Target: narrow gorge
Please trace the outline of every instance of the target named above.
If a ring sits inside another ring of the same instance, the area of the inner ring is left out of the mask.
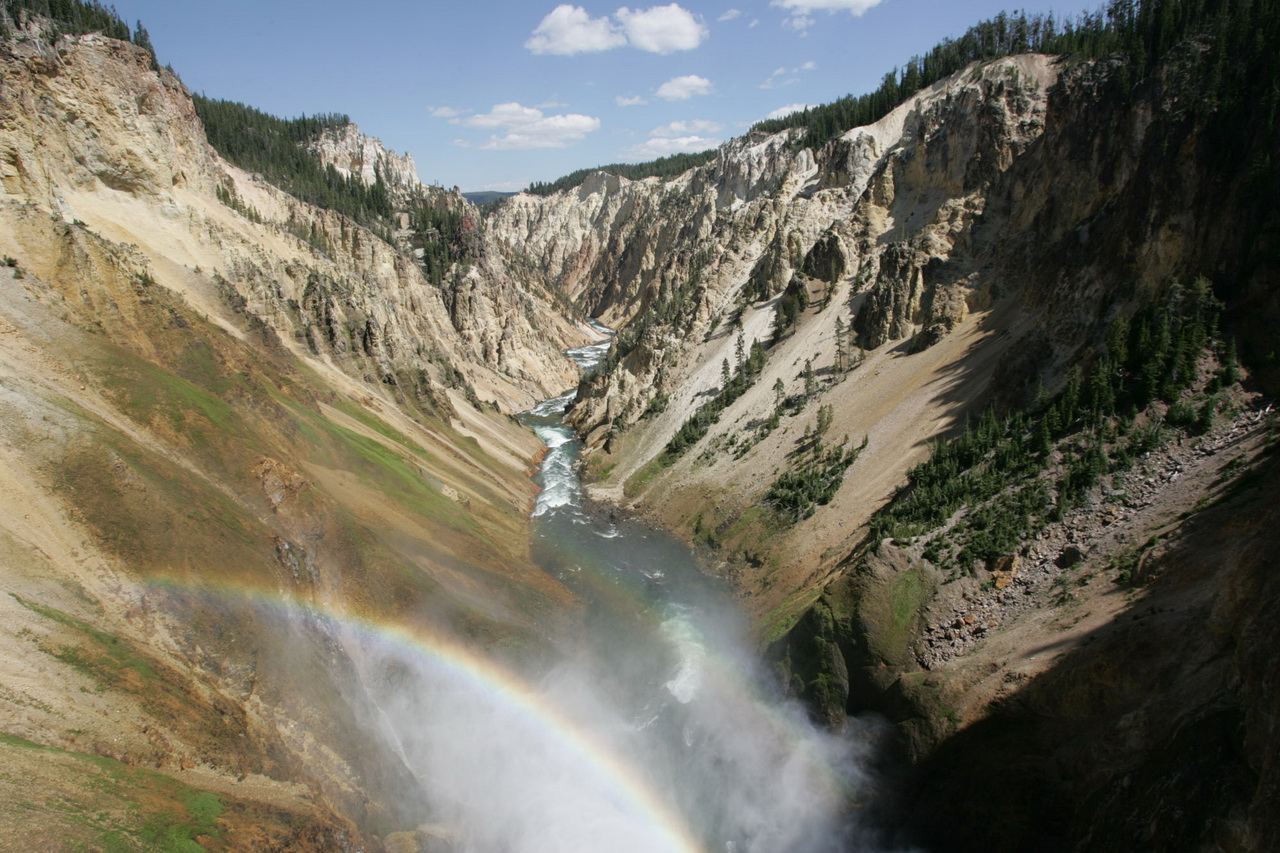
[[[461,851],[1268,850],[1280,848],[1277,536],[1276,330],[1280,325],[1276,61],[1255,44],[1280,33],[1271,3],[1177,1],[1153,38],[1159,3],[1115,4],[1061,37],[1018,35],[979,48],[986,24],[889,76],[878,94],[760,122],[677,175],[599,169],[481,206],[418,177],[419,166],[336,114],[287,121],[191,92],[111,10],[72,2],[89,26],[13,1],[0,8],[0,614],[0,849]],[[293,172],[262,153],[286,151]]]

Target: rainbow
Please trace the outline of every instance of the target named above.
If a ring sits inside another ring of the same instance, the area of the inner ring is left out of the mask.
[[[589,733],[584,731],[513,673],[480,656],[450,638],[417,627],[379,622],[337,607],[304,600],[285,594],[185,582],[175,578],[153,579],[149,586],[179,589],[185,592],[216,596],[228,602],[242,602],[289,617],[301,615],[324,617],[369,642],[384,644],[409,655],[429,660],[441,673],[492,702],[503,711],[511,713],[542,734],[593,775],[614,797],[615,803],[649,827],[659,850],[681,853],[702,853],[703,849],[678,814],[651,789],[646,781]]]

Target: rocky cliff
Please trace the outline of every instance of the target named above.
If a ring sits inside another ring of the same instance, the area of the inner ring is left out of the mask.
[[[147,56],[126,44],[92,35],[50,46],[40,40],[13,43],[5,70],[3,180],[10,201],[31,203],[116,242],[136,246],[142,258],[156,258],[152,276],[211,314],[228,302],[275,331],[288,346],[335,363],[354,376],[388,384],[403,383],[409,394],[443,389],[452,375],[474,384],[482,396],[512,412],[567,385],[574,376],[560,355],[561,344],[584,338],[530,288],[515,288],[503,268],[476,264],[455,274],[469,298],[453,306],[405,253],[338,214],[308,206],[219,160],[208,146],[185,89],[169,72],[146,73]],[[235,204],[208,204],[222,186]],[[40,273],[39,252],[22,259]],[[326,147],[336,158],[343,148]],[[357,148],[381,148],[362,141]]]
[[[355,176],[371,186],[380,177],[389,186],[410,191],[420,188],[422,184],[413,155],[407,152],[402,156],[386,149],[381,140],[364,135],[356,124],[350,123],[338,128],[328,128],[309,146],[309,150],[318,156],[324,165],[332,165],[343,176]]]
[[[17,849],[153,845],[198,837],[237,849],[378,850],[381,835],[431,821],[360,687],[364,666],[352,637],[412,637],[419,644],[452,640],[517,651],[534,649],[574,612],[574,596],[531,564],[528,549],[529,464],[541,445],[508,415],[571,385],[577,373],[560,350],[591,338],[535,287],[522,287],[497,255],[450,268],[444,287],[432,283],[411,250],[328,210],[308,206],[220,159],[209,146],[184,85],[134,45],[96,35],[52,37],[36,23],[0,45],[0,457],[0,599],[0,746],[8,772],[0,784],[0,848]],[[372,154],[393,175],[412,166],[360,141],[362,169]]]
[[[763,616],[831,570],[834,558],[934,436],[985,390],[986,377],[1012,339],[992,331],[989,312],[1003,283],[978,262],[1001,227],[985,210],[1000,181],[1044,133],[1050,90],[1061,72],[1049,57],[1026,56],[994,62],[937,84],[904,103],[873,126],[852,130],[817,153],[796,146],[788,133],[737,140],[724,148],[715,162],[669,182],[631,182],[603,175],[547,200],[518,196],[489,220],[490,234],[533,251],[551,279],[608,322],[632,322],[620,366],[610,375],[584,389],[573,416],[590,439],[622,433],[620,460],[600,488],[646,496],[642,502],[664,507],[663,521],[690,530],[695,515],[718,542],[750,510],[823,403],[834,406],[831,434],[870,438],[858,470],[827,509],[779,537],[771,554],[730,534],[737,564],[764,561],[764,571],[744,572],[739,580]],[[814,305],[798,328],[770,348],[767,364],[751,389],[726,410],[699,446],[644,486],[634,478],[708,395],[718,391],[722,361],[737,362],[738,341],[770,343],[777,304],[789,287]],[[808,360],[824,389],[820,400],[760,440],[748,439],[774,410],[777,382],[786,396],[801,394]],[[836,322],[854,330],[848,356],[866,361],[852,373],[834,371]],[[936,392],[961,354],[981,341],[984,354],[951,382],[954,406]],[[905,353],[945,339],[945,344],[911,359]],[[707,495],[717,495],[714,513],[701,510]]]
[[[831,572],[869,516],[925,453],[929,439],[954,427],[985,400],[1022,401],[1063,381],[1068,363],[1089,352],[1112,317],[1174,280],[1215,273],[1246,347],[1261,355],[1275,311],[1263,223],[1233,230],[1205,211],[1207,196],[1220,186],[1228,199],[1248,192],[1246,176],[1221,170],[1191,114],[1178,105],[1176,68],[1133,92],[1122,91],[1117,66],[1104,61],[1063,66],[1050,57],[1027,55],[974,66],[910,98],[872,126],[851,130],[816,152],[797,146],[789,134],[744,137],[725,146],[715,161],[673,180],[630,181],[599,172],[576,189],[544,199],[519,195],[488,220],[491,238],[532,252],[548,280],[605,321],[627,326],[613,371],[584,386],[572,417],[593,443],[621,447],[615,458],[598,457],[601,494],[635,499],[692,536],[695,528],[738,553],[736,564],[764,560],[765,571],[743,572],[741,586],[763,616]],[[832,407],[829,435],[869,436],[867,449],[828,507],[776,538],[772,555],[720,541],[754,505],[824,404]],[[754,340],[768,345],[767,364],[690,451],[674,461],[660,452],[696,410],[721,390],[723,362],[736,367]],[[764,430],[779,394],[802,399],[777,430]],[[785,302],[797,305],[798,317],[778,336],[774,317]],[[1099,122],[1124,132],[1101,136],[1089,129]],[[805,390],[806,362],[815,382]]]

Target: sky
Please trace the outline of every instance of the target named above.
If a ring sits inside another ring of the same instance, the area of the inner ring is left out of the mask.
[[[601,2],[376,0],[357,3],[325,0],[113,0],[120,17],[146,26],[162,64],[170,64],[193,92],[243,102],[282,117],[331,112],[346,113],[364,132],[400,153],[412,153],[423,181],[466,191],[522,189],[532,181],[551,181],[577,169],[711,148],[744,132],[755,121],[790,110],[876,89],[886,72],[1005,8],[1072,16],[1096,5],[1077,0],[774,0],[671,3],[630,7]]]

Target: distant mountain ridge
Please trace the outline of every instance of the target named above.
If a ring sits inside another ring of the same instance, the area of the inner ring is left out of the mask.
[[[517,194],[516,192],[488,191],[474,191],[462,193],[463,197],[473,204],[480,206],[511,197]]]

